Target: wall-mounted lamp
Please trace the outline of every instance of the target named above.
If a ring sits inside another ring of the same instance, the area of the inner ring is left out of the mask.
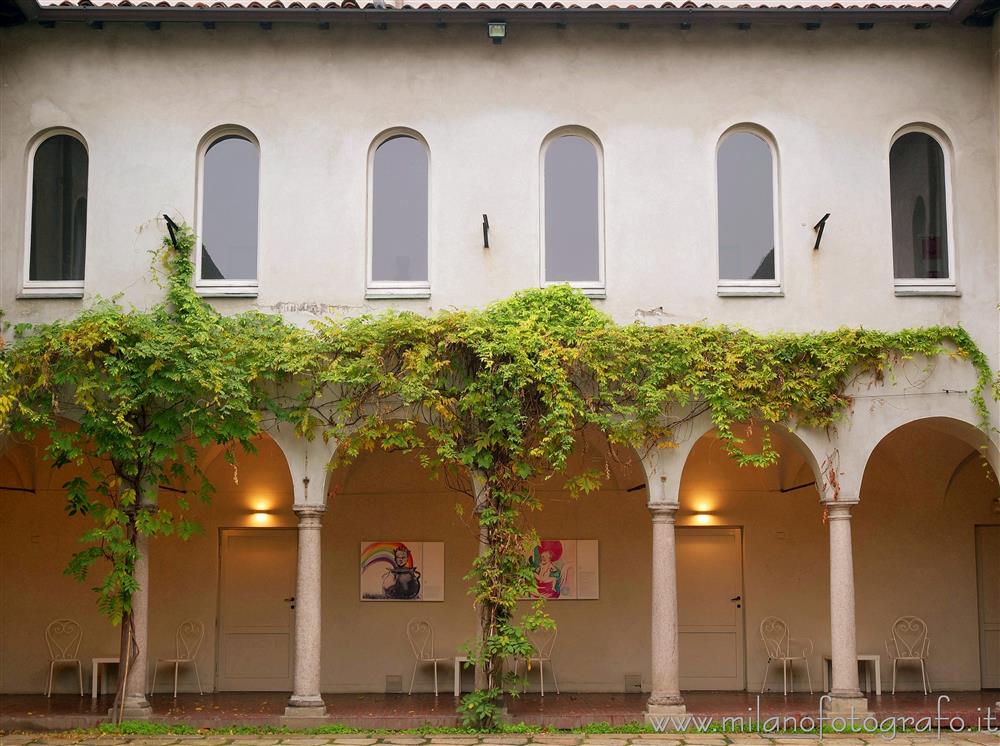
[[[251,511],[248,520],[250,524],[260,526],[272,525],[275,521],[275,511],[274,501],[265,496],[252,499],[249,506]]]
[[[487,34],[494,44],[501,44],[505,38],[507,25],[505,21],[490,21],[487,25]]]
[[[482,221],[483,239],[483,249],[490,249],[489,238],[489,230],[490,228],[487,214],[482,215],[483,223]]]

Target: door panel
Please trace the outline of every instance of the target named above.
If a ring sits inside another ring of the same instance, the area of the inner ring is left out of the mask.
[[[1000,526],[976,526],[977,573],[979,600],[981,683],[983,688],[1000,688]]]
[[[218,662],[218,690],[223,691],[289,691],[292,685],[293,635],[293,610],[287,601],[295,592],[297,553],[297,537],[295,529],[263,529],[226,529],[221,532],[220,623]]]
[[[691,690],[741,690],[745,688],[745,668],[743,603],[730,600],[737,596],[742,597],[742,549],[741,532],[739,528],[680,527],[676,528],[680,675],[681,688]]]

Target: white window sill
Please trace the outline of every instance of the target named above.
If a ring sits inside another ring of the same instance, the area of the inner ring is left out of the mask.
[[[724,283],[720,282],[717,287],[717,294],[721,297],[784,297],[783,288],[778,284]]]
[[[59,285],[47,286],[43,285],[23,286],[15,296],[19,299],[78,299],[84,297],[84,289],[82,284],[75,287],[71,286]]]
[[[414,299],[427,299],[431,297],[431,291],[429,286],[421,287],[369,287],[366,289],[365,298],[369,300]]]
[[[579,291],[585,296],[592,299],[606,299],[607,295],[606,286],[594,283],[592,284],[584,284],[567,281],[555,281],[551,282],[543,282],[542,287],[549,287],[563,285],[567,285]]]
[[[196,285],[195,291],[199,296],[207,298],[256,298],[258,295],[258,288],[256,284],[250,285]]]
[[[931,284],[921,284],[910,281],[896,281],[894,288],[894,292],[897,297],[932,296],[960,297],[961,293],[954,282]]]

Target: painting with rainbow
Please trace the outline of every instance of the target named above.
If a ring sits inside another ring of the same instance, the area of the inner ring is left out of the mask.
[[[444,542],[436,542],[391,540],[362,541],[360,548],[360,597],[362,601],[444,601]]]

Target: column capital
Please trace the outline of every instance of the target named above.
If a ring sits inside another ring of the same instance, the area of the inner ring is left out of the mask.
[[[319,528],[321,524],[321,518],[326,509],[326,505],[316,504],[299,504],[293,506],[293,512],[299,517],[299,528]]]
[[[821,502],[827,512],[828,520],[851,520],[851,511],[854,506],[858,504],[858,500],[850,500],[841,499],[837,500],[825,500]]]
[[[676,519],[676,514],[680,505],[676,503],[654,502],[647,503],[648,508],[652,514],[652,519],[653,523],[675,523]]]

